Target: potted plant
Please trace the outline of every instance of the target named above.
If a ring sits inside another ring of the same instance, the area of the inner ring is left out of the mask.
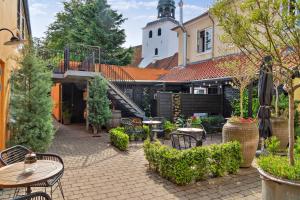
[[[195,128],[199,128],[202,122],[200,117],[193,116],[187,120],[187,126],[190,127]]]
[[[72,115],[70,107],[68,104],[63,104],[63,109],[62,116],[63,124],[66,125],[70,125],[71,123],[71,119]]]
[[[222,130],[222,142],[237,141],[241,142],[241,148],[243,160],[241,167],[250,167],[255,156],[258,144],[259,138],[259,132],[256,120],[251,118],[247,119],[244,116],[244,112],[243,95],[245,90],[250,83],[256,78],[257,70],[257,65],[252,63],[250,60],[243,56],[244,57],[233,57],[224,61],[218,67],[222,68],[232,79],[232,87],[239,89],[239,97],[240,99],[239,104],[240,116],[233,116],[229,119],[227,121]]]
[[[94,136],[99,136],[98,133],[100,133],[102,128],[107,122],[111,117],[110,102],[108,98],[107,93],[108,88],[106,80],[102,79],[100,76],[96,76],[89,82],[88,97],[87,104],[88,102],[88,117],[89,123],[93,126],[93,130]]]
[[[298,1],[284,1],[280,0],[268,1],[254,1],[248,0],[239,2],[226,0],[218,0],[212,9],[220,24],[224,31],[226,40],[242,51],[249,59],[258,60],[262,60],[266,55],[272,57],[273,72],[273,76],[280,81],[288,95],[289,99],[288,120],[289,139],[288,156],[267,155],[262,157],[258,164],[260,173],[262,180],[262,200],[277,200],[281,199],[290,200],[299,199],[300,194],[299,173],[300,175],[299,164],[299,155],[295,150],[295,91],[300,88],[299,79],[300,53],[299,55],[300,44],[299,27],[300,15],[296,14],[300,6]]]

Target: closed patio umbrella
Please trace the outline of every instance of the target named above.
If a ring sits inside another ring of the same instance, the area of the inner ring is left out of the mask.
[[[268,56],[264,58],[264,61],[260,69],[258,88],[258,94],[260,106],[258,114],[259,122],[259,129],[260,137],[265,139],[271,136],[272,134],[272,128],[270,119],[271,117],[271,105],[272,101],[273,83],[272,65],[271,63],[272,57]]]

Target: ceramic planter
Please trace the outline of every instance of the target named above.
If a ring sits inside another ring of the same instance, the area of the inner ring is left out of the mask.
[[[261,176],[262,182],[262,200],[299,200],[300,198],[300,183],[298,183],[286,180],[279,179],[267,173],[260,169],[258,169],[259,172]]]
[[[272,135],[277,137],[279,139],[280,143],[280,148],[281,150],[285,150],[287,147],[289,142],[288,123],[288,119],[282,118],[271,118],[272,127],[272,131],[273,129]]]
[[[256,151],[257,149],[259,138],[259,132],[258,128],[257,123],[252,123],[232,122],[227,122],[224,126],[222,132],[222,137],[223,143],[229,142],[232,141],[236,141],[240,142],[241,146],[242,155],[243,159],[243,164],[242,162],[241,167],[250,167],[255,156]]]

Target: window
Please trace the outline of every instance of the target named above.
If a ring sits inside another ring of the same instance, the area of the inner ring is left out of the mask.
[[[162,29],[160,27],[158,30],[158,36],[161,36],[162,33]]]
[[[206,52],[212,49],[212,28],[208,28],[206,29],[201,31],[197,31],[197,52],[200,53]]]
[[[199,87],[195,87],[194,90],[194,94],[207,94],[207,89],[205,88]]]
[[[155,55],[158,55],[158,48],[156,48],[155,51]]]
[[[152,38],[153,34],[152,31],[153,30],[149,31],[149,38]]]

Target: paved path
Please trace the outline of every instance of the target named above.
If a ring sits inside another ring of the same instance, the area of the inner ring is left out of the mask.
[[[56,135],[54,143],[49,151],[61,155],[65,162],[65,173],[62,182],[65,194],[67,200],[99,200],[110,199],[114,200],[129,199],[157,199],[161,200],[178,199],[182,200],[187,199],[199,199],[203,200],[210,199],[246,199],[253,200],[261,198],[261,186],[259,176],[257,172],[254,168],[246,169],[241,169],[238,175],[212,179],[187,186],[177,186],[154,173],[148,170],[148,164],[144,157],[141,144],[133,143],[130,147],[129,151],[125,153],[117,150],[109,144],[108,136],[104,135],[100,138],[95,138],[85,132],[83,126],[73,125],[71,126],[62,126]],[[3,195],[0,194],[0,199],[6,199],[10,193],[6,190]],[[54,198],[58,200],[62,199],[60,195],[59,191],[55,191]]]

